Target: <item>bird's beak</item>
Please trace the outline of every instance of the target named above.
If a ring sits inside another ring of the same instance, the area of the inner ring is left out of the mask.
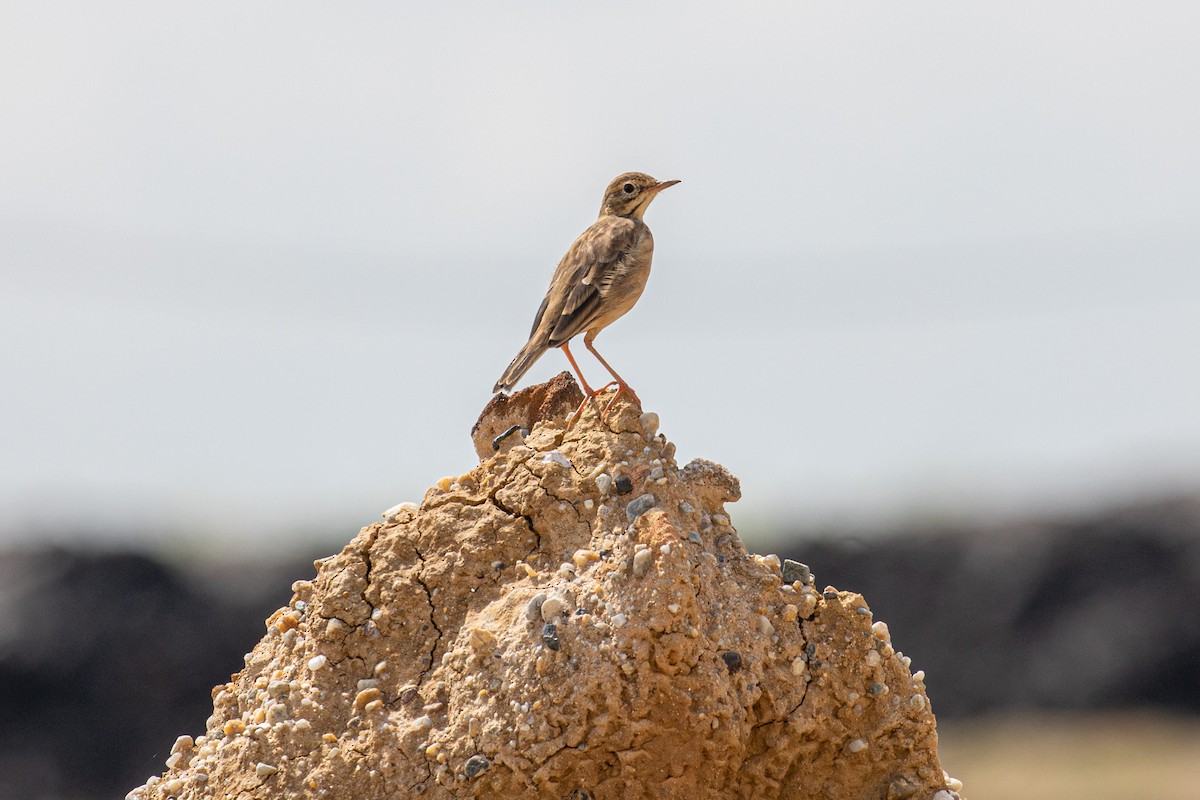
[[[652,196],[665,189],[681,182],[682,181],[676,179],[674,180],[661,181],[650,187],[650,191]]]

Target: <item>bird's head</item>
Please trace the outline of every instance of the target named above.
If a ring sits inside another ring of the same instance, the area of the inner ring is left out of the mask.
[[[609,215],[631,217],[640,220],[653,198],[662,190],[680,182],[679,180],[658,181],[647,174],[636,172],[628,172],[617,177],[608,186],[605,192],[601,210],[601,216]]]

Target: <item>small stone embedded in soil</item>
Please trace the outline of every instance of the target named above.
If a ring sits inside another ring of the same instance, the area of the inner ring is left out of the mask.
[[[657,501],[653,494],[644,494],[629,503],[626,508],[627,519],[631,522],[655,506]]]
[[[658,414],[654,412],[644,412],[639,418],[639,422],[644,434],[647,439],[652,439],[657,434],[660,423],[660,419]]]
[[[325,667],[328,661],[327,657],[322,654],[310,658],[307,663],[307,666],[310,671],[317,671]]]
[[[475,755],[468,759],[464,767],[464,774],[469,778],[473,778],[489,769],[490,765],[490,761],[483,755]]]
[[[568,469],[571,469],[571,462],[561,453],[557,450],[553,450],[542,458],[543,463],[554,463]]]
[[[546,647],[557,652],[560,648],[560,643],[557,632],[557,626],[552,623],[548,623],[543,626],[542,633],[542,639]]]
[[[644,577],[653,561],[653,552],[648,549],[637,551],[633,557],[633,563],[632,570],[635,577]]]
[[[278,772],[278,768],[276,766],[262,762],[256,763],[255,771],[257,776],[261,778],[266,778]]]
[[[541,618],[541,608],[547,597],[546,593],[540,592],[530,599],[526,606],[525,616],[528,621],[534,622]]]
[[[558,617],[566,606],[566,602],[560,595],[552,594],[547,597],[541,605],[540,614],[543,621],[549,623]]]
[[[616,491],[618,495],[624,495],[632,492],[633,488],[632,480],[627,476],[622,475],[615,480]]]
[[[612,479],[610,475],[606,474],[601,474],[596,477],[595,482],[596,487],[601,496],[607,495],[612,485]]]
[[[856,738],[848,743],[847,748],[851,753],[857,753],[867,748],[867,744],[862,738]]]
[[[696,544],[702,544],[702,539],[697,531],[690,531],[687,535],[688,540]]]
[[[789,559],[784,559],[782,567],[782,577],[785,583],[791,584],[798,581],[802,584],[807,584],[811,576],[811,570],[806,564]]]
[[[732,674],[737,672],[743,668],[743,661],[742,657],[738,652],[728,651],[722,654],[722,658],[727,667],[728,671]]]

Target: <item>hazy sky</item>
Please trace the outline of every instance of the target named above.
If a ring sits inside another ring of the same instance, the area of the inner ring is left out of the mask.
[[[335,540],[438,479],[474,465],[468,432],[494,381],[523,341],[556,260],[595,216],[606,181],[629,168],[684,181],[657,199],[646,218],[657,236],[654,274],[638,308],[596,341],[678,443],[680,456],[718,459],[744,479],[739,521],[865,519],[917,513],[1000,511],[1114,500],[1173,487],[1200,488],[1200,6],[1183,2],[773,3],[431,4],[7,2],[0,18],[0,542],[33,525],[46,535],[135,525],[167,539],[215,528],[240,541],[332,525]],[[559,352],[546,355],[525,381],[542,380],[567,366]]]

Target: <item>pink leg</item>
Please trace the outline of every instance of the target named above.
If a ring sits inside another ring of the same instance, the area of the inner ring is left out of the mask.
[[[594,335],[589,332],[584,338],[585,345],[589,350],[614,378],[617,388],[617,392],[606,406],[602,414],[602,418],[606,418],[609,412],[621,394],[628,394],[637,405],[641,408],[641,401],[633,390],[605,360],[593,346]],[[611,382],[600,391],[607,389]]]

